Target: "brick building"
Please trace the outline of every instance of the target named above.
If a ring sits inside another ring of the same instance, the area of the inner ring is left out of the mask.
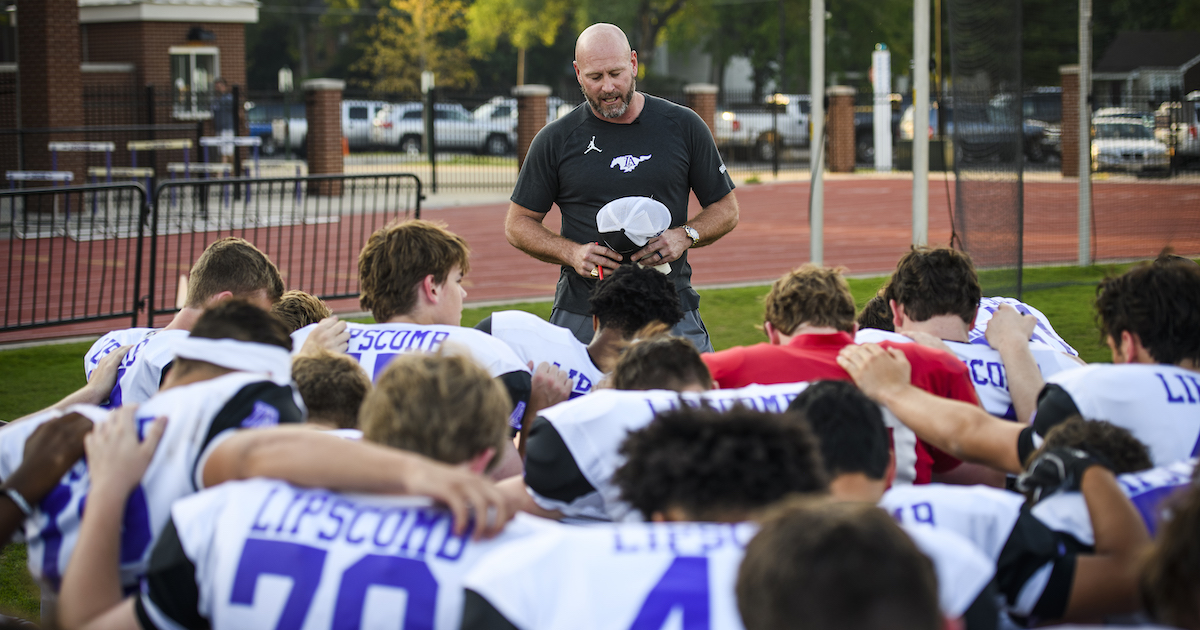
[[[257,0],[18,0],[8,6],[0,30],[0,170],[42,170],[50,167],[47,142],[63,140],[113,141],[119,148],[113,162],[125,163],[124,146],[128,140],[167,136],[190,137],[211,132],[210,97],[215,79],[222,76],[232,87],[245,85],[245,24],[258,21]],[[82,181],[82,168],[97,161],[93,155],[62,156],[57,167],[77,171],[76,181]],[[151,134],[142,128],[153,125],[178,127],[178,133]]]

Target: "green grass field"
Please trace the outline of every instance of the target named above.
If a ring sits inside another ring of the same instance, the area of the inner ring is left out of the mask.
[[[1110,361],[1108,349],[1102,344],[1093,318],[1092,307],[1097,283],[1105,276],[1120,273],[1130,265],[1046,268],[1025,269],[1023,300],[1044,312],[1059,333],[1088,362]],[[85,383],[82,359],[91,342],[85,342],[0,351],[0,420],[11,420],[50,405]],[[758,327],[762,320],[765,285],[740,288],[700,290],[703,316],[716,349],[761,342],[766,338]],[[25,550],[23,545],[10,545],[0,556],[0,611],[29,619],[37,619],[39,607],[38,591],[24,568]],[[494,310],[515,309],[529,311],[546,319],[550,316],[551,302],[544,301],[489,308],[471,308],[464,311],[463,326],[473,326]],[[860,307],[876,293],[885,278],[850,279],[856,303]],[[986,286],[990,277],[985,273],[982,279]]]

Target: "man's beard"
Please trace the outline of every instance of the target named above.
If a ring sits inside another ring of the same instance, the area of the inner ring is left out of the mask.
[[[620,98],[616,103],[612,105],[607,109],[600,103],[600,98],[613,96],[613,93],[603,93],[594,98],[589,95],[585,89],[581,85],[581,91],[592,110],[605,118],[612,119],[620,118],[626,113],[631,103],[633,94],[636,90],[636,80],[633,80],[628,91],[623,94],[619,94]]]

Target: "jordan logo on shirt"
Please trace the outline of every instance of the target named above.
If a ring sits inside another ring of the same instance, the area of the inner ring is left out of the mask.
[[[598,148],[595,144],[595,136],[592,136],[591,140],[584,154],[585,155],[594,150],[594,151],[598,152],[602,152],[602,150]]]
[[[619,167],[622,172],[629,173],[633,171],[640,163],[650,159],[653,155],[648,155],[637,157],[630,155],[626,155],[614,158],[610,164],[610,168]]]

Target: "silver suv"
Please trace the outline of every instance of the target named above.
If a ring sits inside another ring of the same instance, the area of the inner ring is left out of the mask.
[[[465,151],[494,155],[503,155],[509,153],[515,145],[515,138],[505,125],[492,122],[475,120],[465,108],[458,104],[436,103],[434,110],[434,134],[438,150]],[[413,156],[422,152],[424,143],[423,103],[406,103],[390,105],[379,111],[372,122],[371,137],[372,145],[394,147]]]

